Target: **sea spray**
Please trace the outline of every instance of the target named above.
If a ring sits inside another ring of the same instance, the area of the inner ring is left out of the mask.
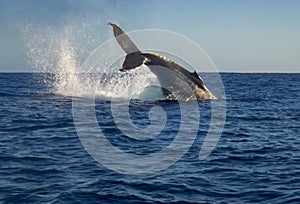
[[[101,77],[100,78],[105,80],[100,80],[97,86],[96,91],[96,95],[105,97],[114,98],[120,98],[127,99],[131,98],[140,99],[144,99],[145,94],[144,92],[149,85],[156,84],[158,83],[156,78],[146,67],[142,67],[134,72],[122,73],[100,73]],[[163,96],[160,95],[160,89],[155,94],[148,92],[156,97],[151,100],[159,99]],[[108,77],[102,77],[106,75]],[[152,98],[146,98],[150,100]],[[153,89],[152,92],[156,89]]]
[[[88,97],[92,96],[108,98],[122,98],[126,99],[131,98],[154,100],[161,97],[159,89],[147,89],[148,85],[158,84],[156,77],[144,66],[132,72],[122,73],[118,71],[123,61],[123,57],[121,57],[119,62],[113,62],[109,61],[112,50],[108,49],[99,55],[100,60],[96,68],[85,67],[81,67],[80,63],[82,58],[81,54],[83,49],[82,47],[78,48],[76,40],[79,37],[73,36],[82,32],[74,32],[73,26],[66,26],[61,30],[48,27],[41,29],[36,29],[33,25],[29,24],[23,27],[23,33],[26,44],[28,59],[32,66],[34,73],[52,73],[44,75],[43,83],[47,84],[49,88],[49,92],[56,94],[65,96]],[[146,89],[150,93],[145,93]]]
[[[77,69],[78,65],[77,66],[76,58],[74,54],[74,50],[70,43],[68,39],[62,39],[60,45],[60,53],[57,68],[57,70],[55,74],[55,80],[54,87],[56,91],[58,94],[72,96],[73,94],[73,89],[74,83],[80,83],[78,77]]]

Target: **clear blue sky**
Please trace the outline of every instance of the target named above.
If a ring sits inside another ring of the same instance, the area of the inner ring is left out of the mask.
[[[214,61],[220,71],[235,72],[300,72],[300,1],[296,0],[188,0],[131,0],[127,1],[103,0],[99,1],[93,0],[84,1],[80,0],[0,0],[0,72],[27,72],[32,70],[25,53],[24,42],[21,26],[29,23],[38,29],[50,28],[60,30],[67,24],[78,25],[87,25],[84,31],[87,36],[96,36],[98,41],[94,41],[94,47],[111,37],[111,29],[104,24],[109,21],[117,22],[128,31],[147,28],[155,28],[168,30],[185,35],[200,45]],[[90,51],[93,46],[87,46],[85,50]],[[83,45],[86,39],[81,38]]]

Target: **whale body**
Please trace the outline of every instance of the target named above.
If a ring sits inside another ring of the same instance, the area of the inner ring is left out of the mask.
[[[217,99],[217,97],[213,95],[205,85],[203,81],[199,75],[196,71],[190,72],[184,68],[167,58],[157,54],[153,53],[147,53],[141,52],[131,39],[129,37],[120,27],[113,23],[109,22],[108,24],[112,26],[115,37],[120,46],[127,54],[123,63],[122,68],[119,70],[123,72],[129,71],[138,67],[143,64],[147,66],[153,74],[155,74],[161,86],[162,92],[166,99],[175,100],[196,100]]]

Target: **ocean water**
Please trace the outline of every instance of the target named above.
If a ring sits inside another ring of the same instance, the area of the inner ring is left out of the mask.
[[[200,123],[196,138],[184,156],[166,169],[148,174],[134,175],[121,173],[110,169],[95,160],[84,147],[77,133],[72,110],[72,101],[83,97],[73,97],[63,92],[68,84],[58,86],[51,74],[6,74],[2,73],[0,79],[0,203],[7,203],[258,203],[300,203],[300,74],[248,74],[226,73],[221,74],[226,94],[226,120],[221,137],[212,153],[205,160],[199,160],[199,152],[209,126],[211,101],[198,102],[200,113]],[[145,155],[160,151],[173,141],[180,127],[179,103],[175,101],[147,100],[130,100],[130,118],[137,126],[144,127],[150,124],[148,111],[155,106],[160,106],[166,113],[166,122],[163,130],[157,138],[140,141],[125,136],[117,127],[110,109],[112,102],[105,97],[96,97],[95,102],[96,118],[104,134],[112,144],[122,151],[138,155]],[[115,107],[123,108],[121,100],[116,99]],[[185,102],[185,108],[192,111],[191,103]],[[112,154],[107,162],[115,162]],[[152,89],[148,94],[156,92]]]

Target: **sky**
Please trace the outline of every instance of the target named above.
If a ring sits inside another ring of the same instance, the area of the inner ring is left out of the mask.
[[[181,0],[90,0],[86,1],[78,0],[0,0],[0,72],[31,72],[33,67],[28,53],[31,45],[35,43],[37,33],[42,33],[50,39],[55,38],[58,33],[68,26],[74,27],[76,45],[81,52],[83,58],[100,44],[112,37],[111,30],[106,24],[109,20],[115,22],[128,31],[153,28],[167,30],[181,34],[189,38],[201,46],[207,53],[216,65],[220,72],[300,72],[300,1],[296,0]]]

